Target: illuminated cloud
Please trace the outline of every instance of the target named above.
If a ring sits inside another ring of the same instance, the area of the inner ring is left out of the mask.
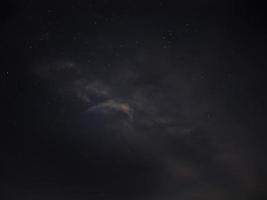
[[[133,111],[129,104],[120,102],[113,100],[109,100],[102,103],[100,103],[95,106],[89,108],[88,111],[89,112],[100,112],[104,114],[107,114],[113,112],[119,112],[125,114],[129,119],[133,119]]]

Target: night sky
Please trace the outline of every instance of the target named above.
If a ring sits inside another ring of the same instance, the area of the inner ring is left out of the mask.
[[[24,0],[20,1],[10,0],[1,5],[0,58],[0,140],[1,176],[0,180],[2,200],[184,200],[262,200],[267,198],[267,148],[266,141],[267,103],[266,74],[264,69],[267,65],[267,24],[264,7],[255,1],[205,0],[168,1],[102,0]]]

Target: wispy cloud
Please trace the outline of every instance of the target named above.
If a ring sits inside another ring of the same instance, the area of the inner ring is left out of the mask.
[[[128,118],[132,120],[133,118],[133,110],[128,103],[123,103],[118,101],[112,100],[108,100],[91,107],[88,110],[88,112],[101,112],[102,114],[106,114],[112,112],[120,112],[125,114]]]
[[[101,78],[96,75],[88,76],[83,68],[76,63],[64,62],[57,62],[53,64],[48,64],[41,67],[38,72],[39,76],[56,83],[56,90],[61,94],[75,100],[76,104],[82,104],[85,112],[88,116],[96,114],[108,120],[103,125],[104,129],[115,128],[117,132],[127,138],[130,143],[139,143],[139,152],[145,152],[153,157],[155,161],[161,166],[162,183],[174,191],[176,187],[183,187],[183,191],[178,194],[174,194],[175,197],[179,196],[183,199],[229,199],[228,192],[232,194],[232,188],[242,189],[251,188],[249,182],[255,181],[254,176],[253,166],[244,165],[250,159],[244,158],[235,149],[236,142],[224,144],[222,140],[224,131],[228,131],[227,124],[220,122],[209,121],[209,117],[206,117],[207,113],[222,113],[211,98],[198,98],[199,84],[180,77],[179,72],[165,75],[160,84],[147,83],[140,81],[136,84],[137,80],[141,77],[136,71],[118,69],[111,77]],[[229,182],[227,187],[220,188],[216,176],[220,180]],[[215,127],[224,127],[218,131]],[[227,155],[235,155],[234,159]],[[242,169],[237,174],[236,169]],[[165,199],[172,199],[171,195]],[[202,159],[201,164],[197,160]]]

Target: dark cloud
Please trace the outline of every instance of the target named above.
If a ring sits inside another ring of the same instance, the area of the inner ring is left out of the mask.
[[[125,150],[125,146],[120,144],[115,138],[119,137],[124,144],[135,145],[134,150],[137,157],[145,155],[161,168],[157,173],[158,185],[152,190],[158,190],[165,195],[169,194],[170,199],[177,197],[187,199],[201,198],[208,199],[235,199],[241,190],[249,191],[254,189],[250,182],[255,182],[255,168],[249,164],[251,160],[242,149],[245,144],[235,139],[225,141],[229,131],[243,131],[239,128],[228,127],[224,121],[230,117],[228,111],[223,109],[219,100],[211,96],[202,94],[207,83],[205,77],[197,71],[191,71],[189,75],[182,69],[174,69],[161,74],[160,79],[142,83],[142,69],[132,69],[120,64],[104,78],[97,75],[86,76],[87,67],[81,63],[56,62],[42,65],[37,71],[42,70],[47,82],[55,82],[55,92],[66,97],[64,101],[71,102],[71,107],[84,107],[81,111],[88,121],[83,123],[92,123],[96,118],[100,131],[96,134],[114,134],[113,139],[105,141],[100,147],[117,145],[117,154],[123,154],[131,149]],[[90,132],[90,126],[83,125],[91,136],[79,135],[73,136],[86,141],[93,137],[102,137]],[[246,192],[243,192],[242,197],[246,197]],[[57,72],[61,77],[56,76]],[[152,62],[156,62],[155,57]],[[70,70],[74,71],[69,74]]]

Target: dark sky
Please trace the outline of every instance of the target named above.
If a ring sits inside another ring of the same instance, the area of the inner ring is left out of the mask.
[[[255,1],[205,0],[170,1],[98,0],[50,0],[38,1],[30,0],[18,1],[12,0],[1,5],[0,62],[1,161],[2,170],[0,182],[3,200],[89,200],[178,200],[235,200],[266,199],[267,174],[266,145],[266,72],[267,33],[264,7]]]

